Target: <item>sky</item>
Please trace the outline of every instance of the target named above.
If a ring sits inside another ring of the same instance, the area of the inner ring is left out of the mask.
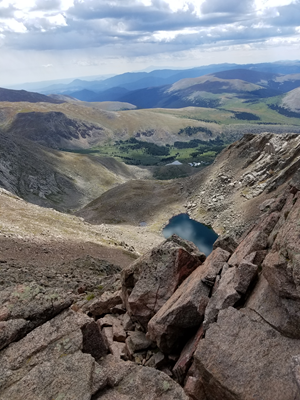
[[[92,76],[119,74],[125,72],[140,71],[151,68],[187,68],[220,63],[253,63],[300,59],[300,0],[0,0],[0,87],[27,82],[33,82]]]

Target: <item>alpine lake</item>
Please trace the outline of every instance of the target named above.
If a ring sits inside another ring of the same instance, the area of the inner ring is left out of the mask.
[[[203,252],[207,257],[212,251],[214,243],[218,237],[212,228],[198,222],[190,218],[188,214],[179,214],[179,215],[172,217],[169,221],[168,225],[166,225],[162,232],[164,237],[167,239],[172,235],[175,234],[179,236],[183,239],[189,240],[195,244],[201,252]]]

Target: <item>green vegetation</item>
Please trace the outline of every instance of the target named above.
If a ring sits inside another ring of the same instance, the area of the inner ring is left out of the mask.
[[[181,129],[180,130],[178,133],[179,135],[184,134],[191,136],[196,134],[200,132],[204,132],[205,133],[209,136],[211,137],[212,135],[212,131],[209,129],[205,127],[194,127],[188,126],[188,127]]]
[[[86,297],[86,300],[89,301],[95,298],[95,294],[93,292],[89,292]]]
[[[209,164],[214,161],[215,156],[223,150],[228,143],[219,138],[206,141],[197,139],[193,139],[187,142],[177,141],[172,145],[161,146],[132,138],[124,141],[121,140],[105,145],[83,150],[74,150],[74,152],[88,154],[92,154],[96,156],[108,156],[115,157],[130,165],[153,166],[165,166],[176,160],[184,164],[195,162],[200,163]],[[175,173],[176,177],[189,175],[191,171],[189,170],[180,171],[179,176]],[[161,172],[157,171],[154,175],[160,176]],[[169,179],[174,174],[168,172]]]
[[[157,113],[169,114],[186,119],[194,120],[204,122],[204,124],[217,124],[218,126],[239,125],[244,123],[248,125],[260,125],[264,124],[269,125],[300,126],[300,122],[299,113],[290,111],[280,106],[284,95],[261,99],[246,100],[241,98],[231,97],[227,94],[222,100],[221,106],[216,108],[209,108],[193,107],[181,109],[164,109],[156,110]],[[201,127],[192,127],[191,131],[188,127],[181,129],[180,135],[186,134],[187,135],[198,133],[205,132]],[[212,125],[207,125],[207,129],[211,130]]]
[[[274,110],[280,114],[281,114],[287,117],[294,118],[300,118],[300,113],[295,112],[279,106],[274,104],[270,104],[269,107],[270,108],[273,110]]]
[[[234,112],[234,118],[241,120],[248,120],[246,121],[255,120],[261,120],[260,117],[254,114],[247,112]]]

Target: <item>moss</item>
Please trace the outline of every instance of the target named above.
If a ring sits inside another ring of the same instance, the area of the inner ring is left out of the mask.
[[[169,382],[165,381],[163,381],[163,389],[165,392],[169,390],[170,389],[170,385]]]
[[[86,299],[88,301],[89,301],[95,298],[95,294],[91,292],[87,294]]]
[[[65,394],[61,393],[59,393],[58,396],[53,399],[54,400],[64,400],[66,396]]]

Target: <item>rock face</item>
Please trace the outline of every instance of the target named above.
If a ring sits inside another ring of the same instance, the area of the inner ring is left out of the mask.
[[[204,263],[195,270],[182,284],[150,321],[148,325],[148,334],[151,340],[155,341],[160,349],[164,352],[170,352],[180,343],[180,339],[188,337],[198,328],[203,320],[206,306],[208,305],[210,291],[215,279],[228,259],[231,254],[217,247],[209,256]]]
[[[192,243],[184,240],[174,235],[161,245],[139,259],[129,267],[122,271],[123,300],[129,313],[146,329],[148,322],[173,294],[177,288],[205,259],[205,255],[199,252],[196,246]]]
[[[300,393],[295,379],[291,371],[293,356],[300,353],[300,342],[283,336],[265,322],[254,312],[236,310],[231,307],[219,313],[218,322],[214,324],[208,329],[205,339],[199,343],[195,356],[195,364],[201,377],[207,400],[259,399],[264,400],[300,399]]]

